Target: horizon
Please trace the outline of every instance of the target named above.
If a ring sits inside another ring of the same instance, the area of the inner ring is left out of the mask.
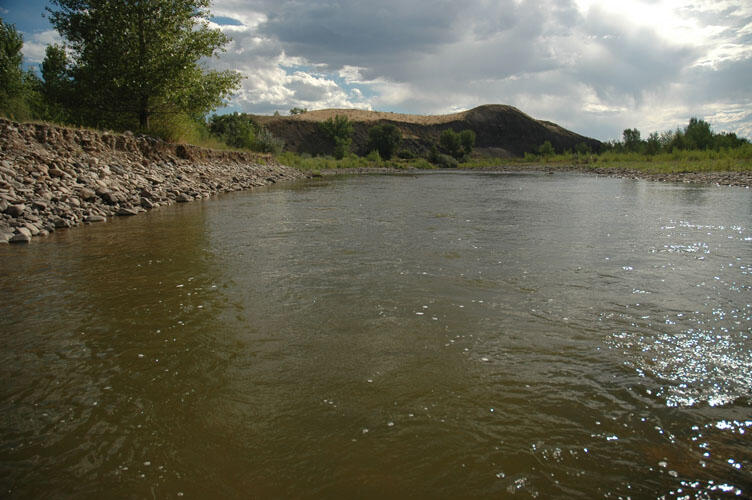
[[[752,80],[752,38],[748,33],[752,20],[752,7],[740,1],[698,1],[694,2],[629,0],[618,6],[591,0],[550,1],[504,0],[493,6],[472,1],[461,6],[447,4],[445,9],[436,9],[422,1],[389,3],[385,8],[348,1],[335,8],[323,1],[312,1],[302,5],[289,2],[223,0],[212,2],[213,25],[234,39],[220,58],[206,62],[210,68],[237,70],[245,76],[240,90],[218,114],[241,112],[260,115],[287,114],[291,108],[326,109],[354,109],[423,116],[451,114],[490,104],[509,105],[532,117],[602,141],[621,140],[623,129],[636,128],[644,135],[684,127],[692,116],[709,122],[715,132],[731,132],[752,139],[752,90],[743,82]],[[47,0],[0,0],[0,16],[24,35],[24,65],[34,68],[40,64],[46,45],[62,41],[43,15]]]

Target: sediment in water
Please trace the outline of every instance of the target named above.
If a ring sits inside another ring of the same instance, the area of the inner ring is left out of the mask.
[[[111,216],[129,216],[169,204],[207,198],[214,194],[247,189],[304,177],[300,171],[276,163],[269,155],[213,150],[187,145],[169,143],[149,137],[130,134],[117,134],[31,123],[22,124],[0,119],[0,242],[28,242],[33,237],[84,223],[100,222]]]

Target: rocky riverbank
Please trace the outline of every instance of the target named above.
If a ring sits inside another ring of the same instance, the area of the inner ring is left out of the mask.
[[[214,194],[241,190],[304,177],[300,171],[278,164],[267,155],[210,150],[188,145],[172,144],[149,137],[59,127],[46,124],[17,123],[0,119],[0,242],[29,242],[31,238],[85,223],[102,222],[113,216],[130,216],[169,204],[207,198]]]
[[[487,171],[518,172],[540,171],[549,173],[562,172],[574,172],[622,178],[639,179],[658,182],[687,183],[742,187],[752,187],[752,170],[742,171],[719,171],[665,173],[652,173],[628,167],[596,167],[584,165],[563,165],[559,164],[543,165],[520,165],[510,164],[483,168],[473,169],[477,171]]]

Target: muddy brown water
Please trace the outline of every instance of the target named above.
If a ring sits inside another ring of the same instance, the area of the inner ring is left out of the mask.
[[[579,175],[437,173],[405,176],[366,176],[320,180],[229,195],[57,233],[26,246],[0,247],[0,441],[0,485],[3,497],[224,498],[442,498],[749,497],[752,493],[752,193],[748,189],[660,183]]]

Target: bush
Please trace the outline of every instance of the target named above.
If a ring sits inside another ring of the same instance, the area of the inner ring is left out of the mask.
[[[237,113],[222,115],[214,115],[210,118],[209,125],[210,132],[231,147],[245,149],[253,149],[256,142],[256,137],[257,125],[247,115],[241,114]]]
[[[366,157],[366,159],[370,162],[377,163],[381,163],[382,159],[380,154],[378,150],[371,150]]]
[[[465,155],[470,155],[475,144],[476,139],[476,135],[474,131],[467,129],[460,132],[460,141]]]
[[[283,139],[275,137],[269,130],[264,127],[261,127],[256,134],[256,138],[252,149],[255,151],[277,154],[281,153],[285,144]]]
[[[353,129],[352,124],[346,116],[342,115],[336,115],[333,119],[331,118],[319,124],[319,129],[324,136],[331,145],[336,159],[342,159],[349,151]]]
[[[378,151],[380,157],[386,160],[390,160],[401,141],[402,135],[400,130],[394,124],[383,124],[374,126],[369,129],[369,137],[368,148],[372,151]]]
[[[458,168],[458,161],[452,156],[444,154],[438,154],[435,163],[438,167],[443,168]]]
[[[463,154],[462,141],[460,135],[450,128],[442,132],[439,139],[439,143],[443,150],[456,159],[461,158]]]
[[[552,156],[556,153],[551,143],[547,140],[540,146],[538,151],[541,156],[546,157]]]

